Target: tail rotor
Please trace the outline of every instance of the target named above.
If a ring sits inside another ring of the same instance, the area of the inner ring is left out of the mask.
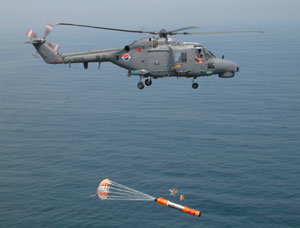
[[[54,27],[52,24],[48,24],[47,23],[45,32],[43,38],[43,39],[47,39],[45,38],[53,31]],[[46,43],[57,52],[59,52],[60,48],[60,46],[56,44],[49,42]]]
[[[43,38],[40,38],[32,29],[28,29],[26,33],[26,36],[31,40],[27,43],[45,43],[50,47],[57,53],[58,53],[61,47],[60,46],[60,45],[46,41],[46,39],[51,32],[53,31],[54,27],[52,24],[47,24],[46,27]],[[35,50],[32,54],[37,60],[40,56],[40,54],[38,50]]]
[[[47,39],[45,38],[51,33],[54,28],[55,27],[51,24],[47,24],[46,27],[45,33],[44,34],[43,39]]]
[[[59,52],[60,48],[61,48],[60,45],[55,44],[50,42],[47,42],[48,46],[49,46],[57,52]]]
[[[32,31],[34,30],[28,29],[26,33],[26,36],[31,40],[35,39],[39,39],[39,36],[37,35],[35,35],[37,34]]]

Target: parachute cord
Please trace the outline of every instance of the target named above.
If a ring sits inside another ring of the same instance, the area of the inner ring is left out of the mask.
[[[154,198],[154,197],[151,196],[147,194],[134,189],[128,187],[118,183],[111,181],[111,187],[113,186],[121,188],[122,190],[124,189],[125,191],[125,189],[131,192],[139,193],[140,194]]]
[[[152,199],[148,198],[150,199],[144,198],[121,198],[107,197],[106,200],[116,200],[131,201],[153,201],[156,199],[154,198]]]
[[[117,193],[122,192],[130,194],[136,194],[140,195],[149,196],[148,194],[143,193],[136,190],[130,189],[130,190],[118,188],[116,188],[112,186],[110,186],[110,189],[115,190],[116,190],[116,192],[114,191],[109,191],[112,192]]]

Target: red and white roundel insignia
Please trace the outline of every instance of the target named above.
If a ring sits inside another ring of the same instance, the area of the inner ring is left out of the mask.
[[[128,54],[124,54],[122,57],[123,60],[125,61],[129,61],[131,58],[132,57]]]

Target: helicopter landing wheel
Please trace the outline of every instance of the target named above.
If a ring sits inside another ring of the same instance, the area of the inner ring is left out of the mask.
[[[198,83],[193,83],[192,86],[193,89],[197,89],[198,87]]]
[[[143,89],[144,88],[144,84],[141,80],[140,82],[138,82],[137,86],[139,89]]]
[[[146,79],[145,82],[146,85],[148,86],[152,85],[152,80],[150,79]]]

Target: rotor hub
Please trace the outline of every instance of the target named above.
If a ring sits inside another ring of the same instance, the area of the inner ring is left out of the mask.
[[[167,30],[163,28],[163,30],[162,28],[159,32],[159,37],[163,38],[167,38],[167,34],[168,34]]]

